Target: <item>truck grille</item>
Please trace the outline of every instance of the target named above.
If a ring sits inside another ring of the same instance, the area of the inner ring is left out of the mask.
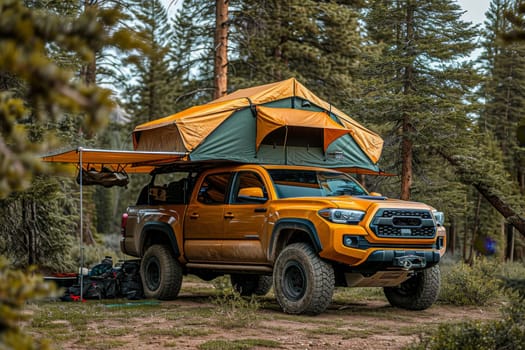
[[[380,209],[376,214],[371,222],[370,227],[375,234],[379,237],[387,237],[391,238],[395,237],[410,238],[433,238],[436,233],[436,229],[434,221],[430,211],[426,210],[400,209]]]

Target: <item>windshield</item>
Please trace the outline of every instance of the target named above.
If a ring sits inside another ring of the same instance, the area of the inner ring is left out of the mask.
[[[344,173],[327,171],[305,170],[269,169],[268,171],[273,181],[277,194],[281,198],[306,197],[314,196],[321,197],[346,195],[355,196],[365,196],[369,194],[351,177]]]

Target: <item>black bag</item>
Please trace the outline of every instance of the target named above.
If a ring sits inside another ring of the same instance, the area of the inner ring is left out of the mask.
[[[105,187],[119,186],[124,187],[128,185],[129,181],[128,174],[124,171],[113,171],[104,167],[99,172],[95,169],[86,170],[81,168],[82,174],[82,185],[101,185]],[[80,183],[80,171],[76,180],[79,185]]]
[[[120,286],[120,292],[122,296],[131,300],[144,299],[143,287],[140,275],[140,260],[132,260],[124,262],[118,274],[118,278]]]
[[[104,295],[103,289],[98,281],[92,279],[84,275],[82,286],[82,298],[81,297],[81,292],[80,283],[74,285],[70,287],[66,290],[64,295],[60,299],[63,301],[81,301],[81,299],[97,299],[102,299]]]

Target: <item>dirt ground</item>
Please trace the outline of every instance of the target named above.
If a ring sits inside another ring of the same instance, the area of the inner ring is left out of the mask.
[[[418,340],[420,334],[431,329],[436,329],[439,324],[460,322],[464,320],[485,320],[499,318],[498,305],[485,308],[471,307],[460,307],[436,304],[427,310],[415,312],[392,308],[381,294],[356,298],[337,291],[333,302],[327,311],[317,316],[287,315],[282,312],[271,294],[261,300],[257,309],[232,311],[220,306],[210,290],[210,284],[185,283],[178,298],[174,301],[158,302],[145,301],[132,304],[123,299],[110,304],[91,301],[78,306],[65,303],[55,306],[70,313],[69,319],[55,319],[49,323],[55,323],[57,328],[45,325],[32,331],[45,337],[53,337],[54,332],[65,332],[58,327],[67,327],[69,336],[55,338],[54,347],[61,349],[144,349],[267,349],[271,348],[288,349],[401,349]],[[256,340],[253,345],[242,347],[232,347],[234,340],[241,341]],[[71,315],[73,311],[85,315],[85,320],[75,325],[77,316]],[[51,314],[44,306],[39,312]]]

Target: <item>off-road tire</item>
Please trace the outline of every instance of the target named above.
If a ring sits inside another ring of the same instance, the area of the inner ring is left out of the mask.
[[[389,302],[392,306],[410,310],[423,310],[429,308],[438,298],[440,287],[440,270],[438,265],[434,266],[418,272],[412,277],[397,287],[384,287],[384,293]]]
[[[144,290],[144,295],[148,298],[153,298],[163,300],[171,300],[176,298],[181,288],[183,273],[180,263],[176,260],[168,246],[162,245],[151,245],[146,251],[142,259],[140,269],[140,273]]]
[[[242,296],[249,296],[253,295],[262,296],[267,294],[270,290],[272,286],[273,281],[272,276],[263,275],[245,274],[232,274],[230,277],[233,288]]]
[[[292,314],[306,314],[315,315],[324,311],[331,302],[335,285],[335,280],[333,267],[328,263],[322,260],[313,250],[310,245],[303,243],[294,243],[284,248],[277,258],[274,267],[274,292],[278,302],[284,312]]]

